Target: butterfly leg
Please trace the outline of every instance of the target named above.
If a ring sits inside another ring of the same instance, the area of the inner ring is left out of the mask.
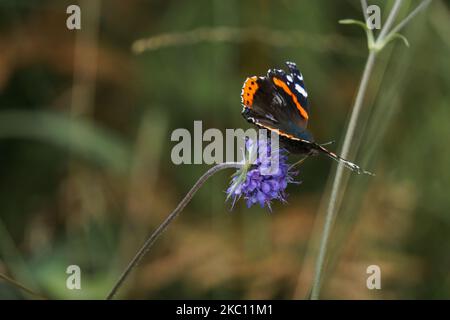
[[[344,166],[357,173],[357,174],[361,174],[361,173],[370,175],[374,176],[374,174],[370,172],[360,168],[359,166],[343,158],[328,150],[321,145],[315,144],[314,142],[314,149],[319,151],[319,152],[323,153],[332,159],[338,162],[338,163],[342,163]]]
[[[299,165],[303,163],[310,155],[308,155],[310,154],[306,155],[298,161],[293,164],[289,167],[289,171],[290,170]]]

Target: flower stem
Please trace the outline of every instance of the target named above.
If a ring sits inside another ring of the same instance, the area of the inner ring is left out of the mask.
[[[358,121],[369,79],[372,72],[377,55],[384,47],[387,42],[386,40],[407,24],[417,13],[425,8],[432,0],[423,0],[421,4],[394,28],[390,31],[400,8],[402,0],[396,0],[388,17],[387,20],[375,42],[376,46],[369,49],[369,53],[356,97],[347,129],[344,139],[341,155],[344,158],[348,158],[348,156]],[[333,223],[338,210],[337,206],[338,194],[341,189],[344,166],[339,164],[333,181],[330,198],[328,204],[322,233],[319,248],[319,252],[316,261],[313,281],[310,298],[313,300],[319,299],[321,285],[330,236]],[[363,10],[365,10],[366,5],[365,1],[361,1]]]
[[[231,162],[229,163],[222,163],[210,168],[207,172],[202,175],[177,206],[151,235],[147,239],[143,245],[135,255],[123,272],[105,299],[111,300],[115,295],[126,279],[134,267],[136,267],[142,258],[158,238],[165,230],[172,221],[185,207],[191,200],[195,194],[209,178],[219,171],[230,168],[240,168],[242,165],[238,163]]]
[[[23,285],[17,281],[5,275],[0,273],[0,279],[1,279],[8,283],[33,296],[40,299],[47,300],[47,298],[43,297],[41,294],[37,293]]]
[[[319,298],[322,276],[327,252],[328,242],[333,222],[337,211],[335,208],[337,201],[339,191],[341,187],[344,166],[339,163],[333,183],[330,198],[328,205],[320,244],[318,257],[316,261],[315,272],[311,294],[311,299],[315,300]],[[345,136],[341,154],[342,158],[347,158],[358,120],[371,72],[372,72],[377,52],[372,50],[368,56],[359,88],[349,123],[347,131]]]
[[[392,8],[384,25],[382,28],[377,40],[382,41],[383,41],[389,30],[394,22],[397,15],[401,6],[402,0],[395,0],[395,2]]]
[[[398,32],[414,17],[421,11],[425,9],[431,2],[431,0],[423,0],[412,12],[395,27],[391,30],[391,33],[394,34]]]

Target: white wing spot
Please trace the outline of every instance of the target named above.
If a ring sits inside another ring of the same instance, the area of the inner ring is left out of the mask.
[[[304,88],[302,87],[298,84],[296,84],[295,87],[296,90],[306,98],[308,97],[308,95]]]
[[[292,82],[293,80],[293,78],[289,75],[287,75],[287,78],[289,82]]]

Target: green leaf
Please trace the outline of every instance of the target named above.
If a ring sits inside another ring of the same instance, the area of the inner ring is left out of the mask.
[[[372,31],[367,26],[365,22],[357,20],[351,19],[345,19],[337,21],[341,24],[345,24],[350,25],[350,24],[357,25],[363,28],[363,30],[365,30],[367,38],[367,44],[370,51],[375,50],[375,44],[374,37]]]
[[[354,24],[360,26],[365,30],[369,30],[369,29],[366,24],[362,21],[351,19],[343,19],[338,21],[341,24],[345,24],[349,25],[350,24]]]
[[[408,41],[406,37],[403,35],[398,33],[394,33],[394,34],[389,35],[386,42],[387,43],[393,40],[398,39],[402,40],[407,47],[409,47],[410,46]]]

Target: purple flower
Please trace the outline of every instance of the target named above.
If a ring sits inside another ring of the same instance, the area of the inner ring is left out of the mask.
[[[287,162],[287,151],[283,149],[271,150],[270,140],[262,139],[257,144],[250,140],[246,140],[246,148],[248,152],[244,158],[244,166],[234,174],[227,192],[227,199],[232,198],[232,207],[238,199],[242,197],[246,200],[247,208],[257,203],[262,207],[267,206],[271,211],[271,200],[279,200],[286,203],[286,196],[285,189],[289,183],[295,183],[293,177],[298,173],[290,171],[290,166]]]

